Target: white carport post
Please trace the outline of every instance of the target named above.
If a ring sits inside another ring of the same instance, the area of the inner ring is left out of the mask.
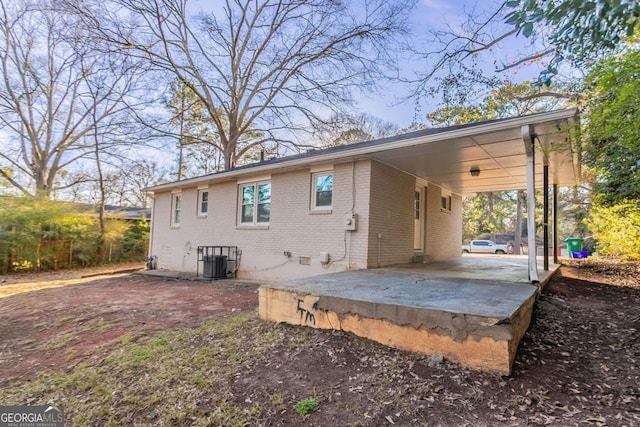
[[[521,129],[522,137],[526,152],[526,167],[527,189],[527,222],[528,266],[529,280],[533,283],[539,283],[537,268],[537,258],[535,216],[535,154],[534,135],[531,134],[531,129],[530,125],[524,125]]]

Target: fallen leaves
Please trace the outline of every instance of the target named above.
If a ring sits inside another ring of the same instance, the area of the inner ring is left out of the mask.
[[[118,424],[213,425],[243,424],[273,426],[300,425],[302,420],[293,408],[296,402],[311,395],[319,402],[319,410],[305,416],[305,426],[340,425],[378,426],[383,425],[442,425],[569,426],[640,425],[640,303],[640,286],[624,285],[633,281],[628,265],[621,265],[619,274],[610,262],[603,277],[587,261],[573,267],[566,267],[551,281],[537,301],[531,326],[520,345],[511,377],[463,369],[440,356],[427,356],[395,350],[342,332],[317,330],[261,322],[254,314],[225,318],[198,329],[185,329],[168,334],[160,347],[147,338],[122,342],[117,351],[102,355],[97,363],[53,375],[46,373],[32,381],[12,384],[0,391],[0,401],[42,402],[52,399],[65,402],[65,410],[81,424],[83,413],[104,414],[91,421]],[[127,357],[142,345],[148,350],[148,362],[132,364]]]

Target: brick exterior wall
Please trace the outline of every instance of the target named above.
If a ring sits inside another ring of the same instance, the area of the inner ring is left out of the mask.
[[[442,194],[442,190],[438,185],[429,184],[426,190],[426,198],[427,202],[426,209],[426,237],[425,254],[427,258],[437,260],[460,256],[461,252],[462,236],[462,196],[451,193],[451,211],[442,211],[440,202]]]
[[[237,181],[211,184],[208,188],[209,194],[209,208],[207,217],[197,217],[197,202],[198,188],[182,189],[182,219],[179,227],[170,227],[171,203],[171,192],[156,193],[154,203],[153,237],[149,254],[158,256],[158,267],[179,271],[196,272],[198,246],[237,246],[242,252],[238,277],[271,280],[309,276],[348,269],[366,268],[370,161],[360,161],[355,163],[341,163],[333,166],[334,184],[331,210],[327,212],[315,212],[311,210],[311,171],[307,169],[271,175],[271,203],[270,222],[268,227],[238,227],[238,185]],[[358,231],[344,231],[344,216],[352,211],[358,214]],[[320,264],[320,252],[329,252],[330,264]],[[309,258],[310,265],[302,265],[300,257]],[[284,255],[285,251],[291,253],[290,258]],[[355,188],[356,199],[352,200]]]
[[[368,267],[373,268],[412,261],[414,252],[414,194],[416,182],[415,177],[383,164],[373,161],[371,171],[371,185],[370,220],[368,250]]]
[[[170,191],[155,193],[150,254],[158,257],[158,267],[175,271],[196,272],[198,246],[236,246],[242,251],[238,277],[265,280],[291,279],[350,269],[370,268],[412,261],[413,253],[413,228],[415,177],[374,161],[363,160],[333,164],[334,183],[331,210],[325,213],[311,210],[312,178],[311,168],[271,174],[271,207],[269,227],[240,227],[238,217],[238,184],[235,180],[209,184],[209,211],[206,217],[197,217],[198,187],[182,189],[182,217],[180,227],[170,227],[172,195]],[[460,252],[461,234],[461,198],[453,195],[451,213],[440,212],[440,188],[430,184],[426,191],[426,255],[436,259],[458,256]],[[356,231],[344,231],[344,217],[352,212],[358,215],[358,227]],[[320,252],[329,252],[329,264],[321,264]]]

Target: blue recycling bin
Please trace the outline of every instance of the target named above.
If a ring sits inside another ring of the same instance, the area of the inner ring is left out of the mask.
[[[582,251],[583,239],[575,237],[570,237],[565,240],[567,247],[567,251],[571,259],[572,258],[586,258],[588,254],[583,257],[584,252]]]

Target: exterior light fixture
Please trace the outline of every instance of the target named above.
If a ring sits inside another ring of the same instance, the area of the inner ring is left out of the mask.
[[[471,167],[470,172],[470,173],[472,177],[476,177],[479,176],[480,172],[480,168],[479,167],[474,165],[474,166]]]

